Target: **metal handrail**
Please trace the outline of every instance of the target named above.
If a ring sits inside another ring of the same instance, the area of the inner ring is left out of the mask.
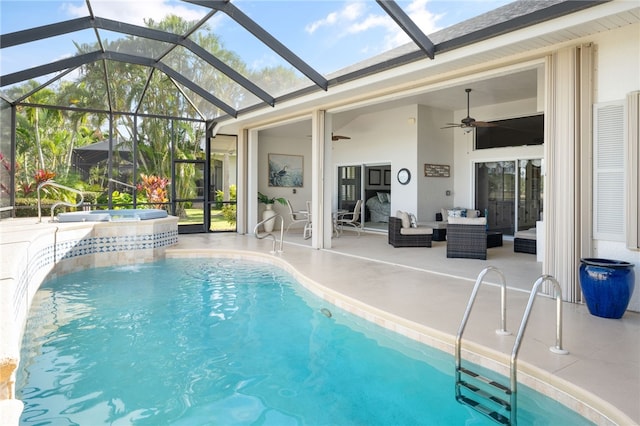
[[[480,286],[483,282],[484,276],[490,272],[495,272],[500,276],[501,282],[501,329],[495,331],[500,335],[510,335],[511,333],[506,330],[506,281],[504,275],[497,267],[489,266],[482,270],[478,276],[464,314],[458,331],[456,337],[455,346],[455,358],[457,379],[459,379],[461,363],[461,340]]]
[[[459,363],[460,355],[460,342],[467,323],[480,286],[483,282],[484,276],[490,272],[495,272],[500,276],[501,282],[501,329],[495,331],[496,333],[502,335],[510,335],[511,333],[506,330],[506,314],[507,310],[506,303],[506,281],[504,275],[497,267],[489,266],[482,270],[478,276],[463,316],[456,338],[456,362]]]
[[[267,218],[258,223],[254,228],[254,234],[257,239],[263,239],[270,236],[273,238],[273,246],[272,253],[283,253],[283,246],[284,224],[284,220],[282,216],[278,214]],[[260,235],[258,231],[259,227],[269,221],[277,219],[275,218],[280,218],[280,246],[279,250],[276,250],[276,246],[277,240],[275,236],[271,232],[264,234]]]
[[[134,185],[129,184],[112,178],[109,178],[108,181],[111,182],[124,186],[131,189],[135,189],[138,188]]]
[[[528,321],[531,310],[539,287],[546,281],[550,281],[555,288],[556,298],[556,311],[557,315],[556,324],[556,342],[555,346],[550,347],[550,351],[558,354],[565,355],[570,352],[562,348],[562,290],[557,280],[553,277],[549,275],[542,275],[537,279],[532,288],[531,292],[518,333],[517,333],[511,356],[511,372],[510,376],[511,398],[511,402],[512,412],[516,413],[517,403],[516,395],[517,391],[517,357]],[[515,420],[512,424],[515,424]]]
[[[52,180],[48,180],[38,184],[37,189],[38,223],[42,223],[41,208],[41,201],[40,192],[41,188],[47,186],[51,186],[62,189],[67,190],[80,195],[80,201],[74,204],[63,201],[59,201],[53,204],[51,208],[51,222],[55,221],[54,220],[54,211],[57,206],[64,205],[70,207],[76,207],[81,206],[84,202],[84,196],[82,192],[76,189],[72,188],[59,184]]]

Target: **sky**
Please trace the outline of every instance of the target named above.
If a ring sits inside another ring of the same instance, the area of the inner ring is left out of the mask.
[[[304,61],[324,75],[411,41],[373,0],[234,0],[233,4],[278,39]],[[3,34],[89,15],[85,0],[0,0],[0,33]],[[398,4],[427,35],[436,31],[504,5],[513,0],[397,0]],[[177,14],[191,20],[200,20],[209,9],[183,2],[172,0],[90,0],[95,16],[143,25],[146,17],[159,21],[169,14]],[[0,50],[0,76],[23,69],[52,62],[73,55],[76,51],[74,42],[95,43],[96,39],[92,30]],[[284,61],[255,39],[226,15],[218,13],[208,21],[209,26],[220,38],[226,49],[236,51],[251,68],[259,69],[265,66],[287,65]],[[101,36],[111,40],[121,36],[101,31]]]

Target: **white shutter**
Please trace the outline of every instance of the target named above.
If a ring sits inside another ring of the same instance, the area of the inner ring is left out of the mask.
[[[640,249],[640,194],[639,194],[640,182],[640,91],[635,91],[627,94],[627,113],[626,117],[627,123],[627,146],[626,165],[627,199],[626,222],[627,247],[633,250]]]
[[[595,239],[615,241],[625,241],[625,172],[625,150],[624,137],[625,129],[624,100],[612,102],[602,103],[594,105],[594,159],[593,163],[594,179],[594,215],[593,219]]]

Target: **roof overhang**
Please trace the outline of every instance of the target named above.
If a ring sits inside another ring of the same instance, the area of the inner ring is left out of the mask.
[[[363,108],[374,104],[404,97],[414,97],[416,93],[433,91],[454,85],[459,86],[465,82],[487,78],[506,67],[516,71],[543,61],[546,55],[564,45],[587,42],[590,35],[640,22],[640,7],[637,3],[622,1],[605,2],[565,2],[570,3],[590,3],[589,7],[579,7],[572,13],[563,13],[554,19],[546,20],[508,32],[503,32],[493,37],[485,37],[474,43],[461,42],[460,46],[441,51],[433,62],[424,58],[396,67],[330,86],[330,91],[320,94],[315,92],[282,102],[277,102],[273,109],[267,110],[263,108],[240,112],[237,119],[226,117],[216,120],[219,131],[223,133],[236,133],[243,128],[259,127],[284,119],[308,116],[315,110],[338,112],[356,108]],[[464,97],[460,96],[459,109],[463,108]]]

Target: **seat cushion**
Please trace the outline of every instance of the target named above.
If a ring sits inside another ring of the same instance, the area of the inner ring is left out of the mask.
[[[448,223],[453,224],[476,225],[486,225],[486,218],[484,217],[475,218],[461,217],[449,217],[448,219]]]
[[[412,227],[406,228],[402,227],[400,231],[401,236],[402,235],[431,235],[433,234],[433,230],[432,228],[424,227]]]
[[[514,236],[514,238],[536,240],[537,237],[536,228],[532,228],[530,229],[516,232]]]

